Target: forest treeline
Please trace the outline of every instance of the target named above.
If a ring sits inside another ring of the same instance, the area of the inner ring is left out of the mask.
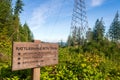
[[[81,50],[80,51],[84,52],[97,53],[101,55],[103,55],[109,58],[110,59],[117,60],[115,61],[120,61],[120,16],[118,11],[117,11],[111,24],[109,25],[111,26],[106,26],[109,28],[106,28],[105,23],[103,20],[103,16],[101,19],[97,19],[93,28],[92,30],[90,27],[86,33],[86,36],[84,37],[79,35],[83,33],[80,32],[80,28],[75,27],[73,31],[72,30],[72,34],[68,36],[67,45],[69,47],[79,47],[77,48]],[[107,29],[109,30],[106,30]]]
[[[12,7],[12,0],[0,0],[0,41],[11,41],[9,40],[14,41],[31,41],[33,39],[33,35],[27,23],[23,23],[25,24],[23,26],[20,22],[20,13],[22,13],[24,4],[23,4],[22,0],[17,0],[14,7],[13,5]]]
[[[95,25],[92,30],[90,27],[86,33],[86,36],[84,36],[86,37],[79,35],[84,33],[81,33],[80,28],[79,28],[75,26],[74,30],[73,30],[71,35],[69,35],[67,43],[68,45],[69,46],[82,45],[87,42],[92,42],[94,41],[99,42],[105,40],[112,41],[110,42],[120,43],[120,19],[119,21],[120,17],[118,11],[117,11],[113,20],[111,24],[109,25],[111,26],[106,26],[110,28],[108,30],[104,30],[107,29],[105,25],[105,22],[103,20],[103,16],[101,19],[97,19],[95,23]]]
[[[22,0],[16,0],[15,6],[12,5],[12,0],[0,0],[0,55],[6,54],[10,54],[11,45],[10,47],[11,44],[12,46],[12,42],[15,41],[20,42],[18,41],[24,42],[22,41],[26,42],[34,40],[33,39],[33,34],[30,29],[27,23],[25,22],[22,26],[20,19],[20,14],[22,13],[24,4],[23,4]]]

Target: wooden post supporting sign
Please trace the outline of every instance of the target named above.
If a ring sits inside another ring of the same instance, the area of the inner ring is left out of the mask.
[[[32,80],[40,80],[40,68],[32,68]],[[34,43],[40,43],[40,41],[39,40],[35,40]]]
[[[58,44],[54,43],[43,43],[38,40],[33,41],[35,42],[14,42],[13,45],[12,63],[12,71],[18,70],[29,69],[27,68],[32,68],[32,80],[40,80],[40,67],[51,65],[59,64],[58,63]]]
[[[33,68],[32,71],[32,80],[40,80],[40,68]]]

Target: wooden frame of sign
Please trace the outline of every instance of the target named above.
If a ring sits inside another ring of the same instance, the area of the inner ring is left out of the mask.
[[[58,44],[54,43],[41,43],[40,41],[36,40],[33,42],[13,42],[13,47],[12,62],[12,71],[25,69],[32,68],[33,70],[33,80],[39,80],[41,79],[37,78],[37,76],[40,77],[39,74],[40,76],[40,67],[45,66],[58,64]]]

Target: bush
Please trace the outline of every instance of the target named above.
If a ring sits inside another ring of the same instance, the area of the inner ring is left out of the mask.
[[[117,60],[107,58],[103,51],[98,51],[97,46],[95,44],[93,45],[97,47],[92,47],[90,44],[89,47],[93,48],[90,50],[94,51],[90,53],[91,52],[87,51],[83,53],[81,49],[86,47],[68,48],[60,48],[59,51],[59,64],[55,66],[42,67],[41,70],[41,80],[82,80],[80,79],[87,80],[119,80],[120,78],[120,67],[118,58]],[[8,63],[0,63],[0,79],[3,80],[30,80],[31,76],[31,70],[14,71],[13,73],[11,70],[11,65],[9,64],[10,62]],[[96,52],[98,53],[95,53]]]

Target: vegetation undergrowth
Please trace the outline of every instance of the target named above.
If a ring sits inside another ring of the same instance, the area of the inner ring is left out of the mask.
[[[86,52],[82,53],[81,48],[70,47],[68,48],[60,48],[59,51],[59,63],[58,65],[43,67],[41,69],[41,80],[119,80],[120,78],[120,65],[118,63],[120,62],[116,62],[106,57],[107,56],[99,55],[98,53],[94,53]],[[7,63],[0,63],[0,79],[3,80],[30,80],[31,76],[31,70],[16,71],[12,72],[11,69],[11,64]]]

